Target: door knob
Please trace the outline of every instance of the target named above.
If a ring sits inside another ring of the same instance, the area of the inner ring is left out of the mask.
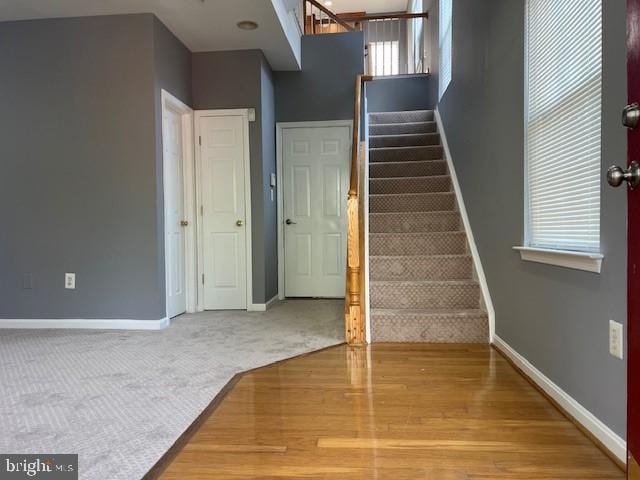
[[[286,219],[285,223],[288,225],[296,224],[296,222],[294,222],[290,219]]]
[[[640,104],[636,103],[631,103],[633,104],[628,105],[623,109],[622,120],[623,125],[629,129],[633,129],[637,127],[640,123]]]
[[[180,223],[180,225],[184,227],[188,226],[188,221],[184,220],[183,219]]]
[[[241,227],[242,227],[244,223],[242,219],[241,221],[240,219],[236,221],[236,226]]]
[[[618,166],[611,166],[607,172],[607,180],[610,186],[615,187],[619,187],[625,180],[627,183],[629,188],[632,190],[640,184],[640,166],[636,161],[632,161],[627,170],[625,170]]]

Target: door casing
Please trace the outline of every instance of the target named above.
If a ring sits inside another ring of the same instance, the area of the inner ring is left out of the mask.
[[[196,242],[195,205],[194,146],[193,137],[194,125],[193,110],[166,90],[162,89],[161,94],[162,122],[161,130],[162,134],[163,160],[163,198],[167,199],[167,183],[165,179],[167,175],[167,167],[164,155],[165,112],[169,109],[180,112],[182,121],[183,160],[182,164],[183,174],[184,217],[188,224],[185,228],[185,257],[184,261],[185,271],[186,313],[192,313],[197,311],[196,264]],[[169,257],[166,242],[164,242],[165,276],[165,311],[168,316],[169,293],[168,288]],[[168,211],[163,201],[164,237],[167,238],[167,221]]]
[[[285,256],[284,233],[284,205],[283,182],[283,130],[291,128],[313,128],[336,127],[349,127],[349,137],[350,139],[353,131],[353,120],[332,120],[330,121],[281,122],[276,124],[277,178],[277,221],[278,225],[277,232],[278,254],[278,297],[281,301],[285,299]]]
[[[198,311],[204,311],[204,286],[201,280],[204,273],[204,249],[203,226],[203,217],[200,209],[203,204],[202,169],[202,160],[199,146],[200,128],[200,119],[204,117],[239,116],[243,117],[243,141],[245,204],[246,266],[246,303],[248,311],[259,311],[264,310],[263,305],[253,303],[252,285],[253,281],[252,268],[252,234],[250,161],[249,138],[249,113],[251,109],[228,109],[198,110],[194,112],[195,124],[194,136],[195,154],[195,169],[197,181],[195,182],[196,190],[196,203],[200,212],[197,216],[197,278],[200,279],[197,283]]]

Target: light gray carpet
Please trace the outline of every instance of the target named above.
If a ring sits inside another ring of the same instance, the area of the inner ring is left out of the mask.
[[[320,300],[298,300],[280,303],[266,313],[214,312],[178,317],[167,330],[155,332],[64,330],[0,330],[0,451],[8,453],[79,453],[80,479],[113,480],[135,480],[143,476],[210,402],[234,374],[299,354],[339,343],[343,340],[342,301]]]

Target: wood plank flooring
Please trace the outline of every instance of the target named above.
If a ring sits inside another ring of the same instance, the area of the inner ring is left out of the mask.
[[[357,350],[340,346],[253,371],[242,376],[177,455],[167,456],[167,466],[158,477],[164,480],[225,479],[414,479],[437,480],[512,479],[530,480],[557,479],[625,479],[621,470],[538,392],[497,353],[487,346],[461,345],[379,344]]]

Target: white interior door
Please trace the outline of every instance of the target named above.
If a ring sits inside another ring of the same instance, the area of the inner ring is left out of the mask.
[[[350,152],[350,127],[284,128],[282,141],[284,241],[285,271],[285,297],[344,297],[346,269],[346,204],[348,189],[348,168]]]
[[[244,150],[245,146],[244,116],[233,116],[203,116],[199,119],[202,195],[203,237],[204,304],[205,310],[230,309],[247,309],[247,232],[246,219]]]
[[[185,264],[185,230],[183,223],[185,218],[184,211],[184,182],[183,165],[184,153],[182,133],[182,114],[170,108],[165,108],[163,123],[164,128],[163,137],[164,181],[165,205],[165,247],[166,263],[167,314],[170,319],[186,311]]]

